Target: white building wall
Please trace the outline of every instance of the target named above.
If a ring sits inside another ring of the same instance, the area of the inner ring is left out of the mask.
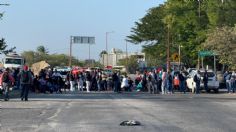
[[[101,58],[100,59],[100,63],[104,65],[105,66],[109,65],[110,66],[117,66],[120,59],[124,59],[126,58],[126,54],[125,52],[121,53],[117,53],[112,52],[111,54],[110,52],[107,56],[107,54],[103,54]],[[128,57],[137,55],[141,55],[144,56],[143,58],[138,60],[138,61],[143,62],[145,62],[145,57],[145,53],[140,53],[134,52],[136,53],[128,53]],[[108,60],[108,64],[107,61],[107,59]],[[108,56],[108,59],[107,58]]]

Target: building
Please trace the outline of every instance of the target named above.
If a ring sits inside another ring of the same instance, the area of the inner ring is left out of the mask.
[[[138,63],[140,67],[144,67],[146,66],[145,57],[145,53],[137,53],[139,52],[127,53],[122,51],[118,49],[113,48],[110,53],[108,51],[108,55],[106,54],[102,54],[101,58],[100,59],[100,63],[104,65],[105,66],[110,66],[115,67],[113,66],[118,66],[118,64],[119,60],[124,59],[128,57],[128,58],[132,56],[137,56],[138,60]]]

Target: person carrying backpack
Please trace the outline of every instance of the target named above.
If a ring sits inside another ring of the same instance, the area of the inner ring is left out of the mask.
[[[11,77],[10,70],[9,68],[5,68],[7,69],[3,72],[0,80],[2,81],[0,82],[3,88],[4,92],[3,91],[4,97],[4,101],[9,101],[9,93],[10,85],[11,87],[14,83],[14,79],[12,75]]]
[[[19,75],[20,77],[20,82],[22,90],[21,93],[21,100],[22,102],[25,98],[25,101],[28,101],[28,96],[29,88],[32,83],[33,77],[32,79],[32,75],[28,70],[28,66],[24,66],[22,71],[21,71]]]

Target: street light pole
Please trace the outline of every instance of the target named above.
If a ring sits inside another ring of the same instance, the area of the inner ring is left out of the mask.
[[[110,32],[106,32],[106,47],[107,57],[107,61],[106,66],[108,66],[108,33]]]
[[[168,42],[167,47],[167,72],[171,71],[170,70],[170,30],[169,32],[170,28],[168,25],[168,38],[167,42],[168,40],[167,44]]]
[[[89,62],[88,60],[89,64],[88,64],[90,68],[91,66],[90,61],[91,63],[90,54],[90,43],[89,46]]]
[[[72,48],[73,40],[73,36],[70,36],[70,51],[69,56],[70,54],[69,59],[69,67],[73,66],[72,65]]]
[[[126,70],[128,66],[128,54],[127,43],[127,39],[126,42]]]

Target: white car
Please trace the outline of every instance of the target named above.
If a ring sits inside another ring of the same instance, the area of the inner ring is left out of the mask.
[[[219,89],[219,81],[217,79],[216,74],[211,70],[209,70],[207,71],[208,75],[208,91],[205,92],[211,92],[209,91],[214,90],[215,93],[218,93]],[[194,76],[196,75],[197,71],[198,70],[194,70],[190,72],[186,81],[187,85],[188,88],[194,93],[196,89],[196,83],[194,81]],[[202,90],[204,89],[203,76],[205,71],[200,70],[201,79],[200,88]]]

